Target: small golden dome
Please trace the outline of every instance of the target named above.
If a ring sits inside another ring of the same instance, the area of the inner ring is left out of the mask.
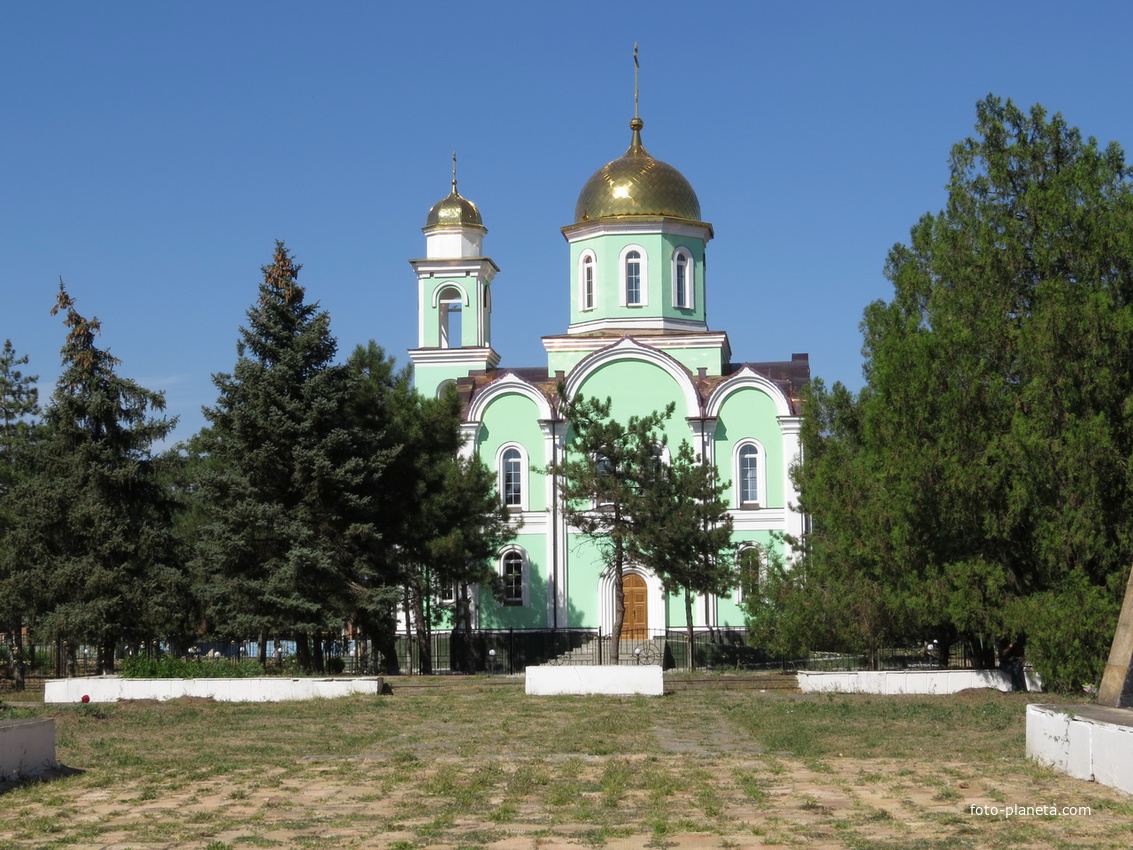
[[[644,125],[640,118],[634,118],[630,125],[633,133],[630,147],[622,157],[608,163],[589,178],[579,195],[575,212],[575,223],[610,216],[644,215],[657,216],[669,216],[697,221],[701,220],[700,203],[688,180],[673,167],[650,156],[641,144],[640,131]]]
[[[433,205],[429,211],[427,218],[426,227],[439,226],[472,226],[483,227],[482,218],[475,204],[458,193],[454,178],[451,193],[445,198]]]

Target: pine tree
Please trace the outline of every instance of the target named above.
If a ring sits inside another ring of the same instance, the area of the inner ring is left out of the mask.
[[[648,480],[637,503],[634,534],[636,557],[659,577],[667,594],[683,595],[690,668],[694,665],[693,595],[709,596],[727,594],[735,585],[734,560],[732,556],[732,521],[724,494],[729,484],[720,481],[714,468],[696,458],[688,441],[682,441],[675,456]]]
[[[412,621],[421,672],[432,672],[430,633],[445,609],[437,602],[441,589],[451,587],[456,593],[451,613],[455,628],[468,628],[469,596],[472,586],[492,587],[496,575],[489,563],[514,533],[495,487],[494,477],[479,459],[458,457],[462,442],[459,401],[454,393],[440,398],[425,398],[413,389],[410,370],[395,371],[393,362],[372,342],[356,349],[347,365],[361,377],[361,406],[389,461],[378,502],[385,566],[370,583],[367,616],[375,636],[385,623],[383,638],[391,637],[395,609],[400,604]],[[395,672],[397,663],[391,640],[383,640],[387,672]]]
[[[630,564],[640,557],[638,530],[644,512],[642,498],[657,475],[659,459],[664,449],[664,438],[659,434],[664,423],[672,414],[674,406],[641,417],[633,416],[624,425],[612,418],[610,398],[603,401],[581,397],[566,399],[564,387],[560,386],[561,412],[570,424],[566,455],[560,463],[548,467],[548,474],[558,477],[565,521],[594,542],[614,579],[614,617],[611,661],[618,664],[620,639],[625,615],[624,577]]]
[[[41,628],[64,642],[69,674],[73,674],[79,641],[96,644],[100,671],[113,672],[115,649],[123,641],[134,644],[162,637],[169,613],[177,607],[185,588],[180,568],[172,561],[171,502],[159,481],[152,446],[170,433],[175,421],[150,417],[150,412],[164,410],[164,397],[116,374],[119,361],[94,343],[101,328],[98,320],[81,317],[62,283],[53,314],[62,312],[69,333],[62,351],[63,370],[46,411],[43,430],[35,447],[33,475],[14,490],[19,508],[11,537],[20,554],[15,579],[34,589],[33,611]]]
[[[197,487],[204,513],[196,559],[204,602],[214,627],[234,637],[258,636],[261,662],[266,661],[268,635],[291,634],[298,642],[300,664],[306,669],[321,668],[320,634],[339,627],[356,607],[359,587],[380,560],[380,536],[375,509],[385,458],[376,442],[378,434],[358,420],[355,381],[349,369],[333,363],[337,345],[330,333],[328,314],[305,300],[305,290],[297,282],[299,268],[282,242],[277,242],[272,264],[264,266],[258,301],[247,311],[248,325],[241,328],[234,373],[213,376],[220,393],[216,406],[204,411],[210,424],[195,440],[195,450],[209,460],[197,464],[201,474]],[[309,635],[317,636],[312,650]]]
[[[25,664],[23,642],[25,615],[30,608],[30,589],[16,581],[17,571],[16,562],[21,556],[18,550],[9,545],[9,532],[17,506],[11,501],[13,488],[31,474],[30,451],[36,438],[39,409],[38,403],[37,376],[24,375],[17,367],[28,364],[27,356],[18,357],[10,340],[6,340],[0,358],[0,622],[4,631],[12,636],[13,646],[11,663],[15,690],[24,690]]]

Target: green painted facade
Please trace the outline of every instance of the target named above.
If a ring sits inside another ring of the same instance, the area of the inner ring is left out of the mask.
[[[566,327],[543,336],[546,364],[509,369],[491,346],[490,319],[495,264],[481,252],[485,230],[474,205],[454,192],[432,209],[426,226],[427,258],[411,261],[418,278],[419,346],[410,351],[419,392],[432,395],[448,381],[454,382],[464,405],[465,453],[476,455],[497,474],[499,493],[505,493],[505,459],[518,457],[519,489],[511,488],[517,535],[498,560],[501,576],[505,557],[522,556],[523,595],[504,604],[485,591],[478,594],[475,616],[479,628],[611,628],[615,583],[594,542],[577,535],[563,520],[547,465],[569,450],[569,428],[557,414],[560,379],[568,395],[609,398],[616,418],[644,415],[673,403],[675,411],[665,430],[672,449],[685,440],[732,485],[729,491],[736,547],[777,547],[788,561],[792,555],[778,535],[802,536],[803,518],[792,508],[796,498],[788,468],[798,457],[798,391],[810,375],[806,354],[775,362],[734,362],[726,332],[709,330],[706,249],[713,227],[699,220],[699,201],[680,173],[644,152],[637,120],[630,149],[594,175],[578,198],[576,221],[562,229],[569,248],[562,274]],[[664,595],[655,576],[633,566],[646,582],[648,629],[684,626],[684,600]],[[740,590],[724,596],[695,600],[696,627],[744,627]],[[459,293],[459,320],[452,317],[455,294]]]

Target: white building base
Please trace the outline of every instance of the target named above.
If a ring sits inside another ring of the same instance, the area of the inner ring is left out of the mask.
[[[531,695],[587,695],[592,694],[615,695],[663,695],[664,687],[661,665],[623,666],[608,665],[586,666],[553,666],[527,666],[526,671],[526,694]]]
[[[1026,720],[1026,753],[1028,757],[1078,779],[1093,781],[1133,794],[1133,711],[1099,706],[1028,705]]]
[[[999,670],[944,669],[940,670],[873,671],[820,672],[798,671],[799,688],[804,692],[866,693],[895,695],[900,694],[949,694],[972,688],[990,688],[1005,692],[1012,691],[1010,676]],[[1041,681],[1034,673],[1026,672],[1028,691],[1041,693]]]
[[[57,766],[55,746],[55,721],[51,719],[21,720],[0,722],[0,781],[21,779],[34,776],[44,770]]]
[[[337,678],[324,679],[271,677],[253,678],[137,679],[109,676],[50,680],[46,683],[44,703],[80,703],[85,695],[93,703],[112,703],[121,700],[138,700],[147,699],[163,701],[183,697],[210,698],[219,701],[244,702],[269,702],[339,697],[354,694],[381,694],[383,677]]]

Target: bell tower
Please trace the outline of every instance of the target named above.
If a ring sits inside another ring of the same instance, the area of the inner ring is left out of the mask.
[[[476,205],[458,193],[454,153],[451,193],[430,208],[423,231],[426,237],[426,258],[409,260],[418,278],[418,345],[408,353],[414,365],[416,387],[420,392],[431,395],[439,394],[445,385],[475,370],[494,368],[501,358],[491,345],[491,281],[499,269],[490,258],[483,256],[482,244],[486,229]]]

